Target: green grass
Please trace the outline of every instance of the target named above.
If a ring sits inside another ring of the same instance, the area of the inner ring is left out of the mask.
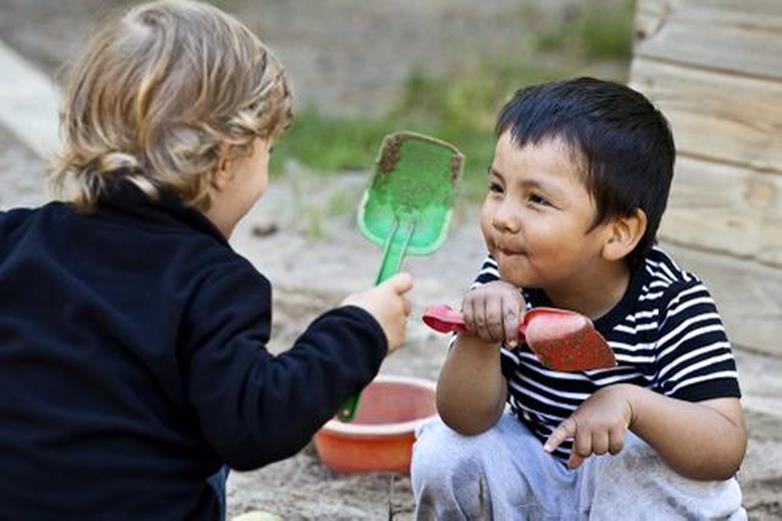
[[[484,171],[492,155],[494,144],[493,129],[496,112],[518,86],[556,78],[556,71],[511,66],[501,63],[483,64],[479,70],[459,77],[446,79],[429,76],[421,72],[413,72],[406,83],[399,103],[385,115],[377,118],[334,116],[326,115],[311,107],[296,114],[293,125],[277,142],[272,160],[272,171],[280,172],[286,161],[293,159],[313,171],[326,173],[338,171],[372,168],[383,136],[397,130],[412,130],[436,136],[457,145],[466,156],[465,175],[461,190],[470,200],[482,196],[485,186]]]
[[[331,195],[328,200],[326,210],[326,214],[331,217],[336,217],[355,214],[358,203],[358,198],[360,195],[347,190],[340,190]]]
[[[326,116],[314,108],[308,108],[295,114],[293,126],[276,142],[272,160],[272,169],[278,171],[278,167],[287,159],[295,159],[313,170],[323,172],[357,169],[365,169],[372,164],[376,148],[382,138],[392,127],[385,128],[382,122],[369,118],[360,117]]]
[[[380,117],[344,116],[327,115],[312,107],[296,113],[293,125],[277,143],[272,160],[272,172],[280,172],[287,161],[294,160],[312,171],[327,173],[349,170],[371,170],[383,136],[397,130],[411,130],[433,135],[453,143],[465,153],[466,160],[461,192],[469,200],[479,200],[485,192],[486,181],[484,173],[493,153],[495,117],[500,107],[518,88],[535,83],[581,75],[588,64],[608,61],[626,63],[631,53],[632,2],[628,0],[625,9],[599,9],[592,4],[579,10],[576,15],[556,26],[531,38],[532,52],[520,52],[518,57],[494,57],[469,68],[453,71],[445,77],[436,77],[421,71],[412,72],[405,84],[397,104]]]

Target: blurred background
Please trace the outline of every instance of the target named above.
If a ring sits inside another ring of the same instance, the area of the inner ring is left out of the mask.
[[[364,169],[372,164],[380,138],[394,129],[409,128],[434,134],[458,144],[468,157],[467,171],[484,170],[493,147],[492,130],[497,110],[518,87],[543,80],[585,74],[626,81],[631,56],[633,0],[483,0],[393,0],[219,0],[213,3],[243,19],[275,52],[288,69],[294,86],[296,123],[275,149],[274,170],[280,173],[286,163],[297,163],[317,172]],[[78,50],[92,27],[107,14],[130,3],[116,0],[0,0],[0,39],[48,75],[53,75]],[[479,198],[484,182],[482,176],[468,176],[467,195]]]

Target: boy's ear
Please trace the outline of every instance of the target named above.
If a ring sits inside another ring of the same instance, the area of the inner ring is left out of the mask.
[[[232,179],[234,174],[233,169],[233,162],[229,155],[230,145],[226,142],[222,142],[219,147],[216,167],[214,172],[210,179],[210,183],[215,190],[222,191]]]
[[[606,260],[615,261],[619,260],[627,256],[634,249],[645,233],[647,224],[647,218],[643,210],[637,209],[633,215],[625,217],[616,218],[609,226],[609,235],[603,247],[603,256]]]

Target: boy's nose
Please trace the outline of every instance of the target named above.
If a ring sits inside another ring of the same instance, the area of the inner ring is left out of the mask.
[[[502,231],[515,232],[519,231],[519,220],[517,212],[506,203],[503,203],[498,206],[492,220],[492,223],[495,228]]]

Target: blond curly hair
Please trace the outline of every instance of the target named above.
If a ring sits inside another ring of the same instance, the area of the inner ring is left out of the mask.
[[[93,210],[98,199],[120,178],[126,178],[155,199],[161,188],[174,191],[185,203],[205,212],[210,207],[209,178],[216,169],[221,143],[227,143],[230,158],[251,154],[254,138],[272,139],[291,122],[291,95],[284,69],[264,44],[246,26],[211,5],[183,0],[165,0],[135,6],[127,13],[104,23],[72,66],[68,75],[60,118],[61,148],[54,161],[51,180],[55,193],[81,210]]]

